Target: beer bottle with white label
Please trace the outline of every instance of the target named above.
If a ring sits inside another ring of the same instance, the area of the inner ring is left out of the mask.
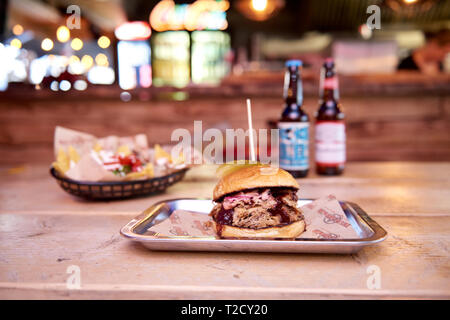
[[[319,109],[316,114],[315,135],[315,151],[316,173],[323,175],[338,175],[343,172],[346,160],[346,139],[344,117],[339,101],[339,96],[338,79],[336,74],[334,61],[331,57],[325,60],[321,70],[320,81],[320,92]]]
[[[279,130],[280,144],[280,167],[287,171],[297,178],[304,177],[308,174],[309,166],[309,118],[302,108],[303,100],[303,95],[301,75],[302,63],[300,60],[290,60],[286,62],[286,70],[284,82],[284,91],[283,95],[285,102],[285,106],[280,120],[277,125]]]

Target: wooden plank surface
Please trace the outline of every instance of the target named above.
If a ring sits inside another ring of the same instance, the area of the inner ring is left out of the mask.
[[[178,197],[191,196],[209,197],[215,182],[212,166],[193,169],[185,180],[169,189],[167,193],[147,198],[115,202],[84,202],[66,195],[48,175],[46,166],[13,169],[2,166],[0,173],[0,298],[14,299],[19,298],[138,298],[197,299],[210,298],[267,299],[336,298],[340,299],[369,298],[450,298],[450,245],[450,163],[350,163],[344,176],[329,178],[316,177],[313,173],[306,179],[299,180],[301,187],[301,197],[314,198],[331,193],[337,194],[338,198],[356,202],[389,232],[388,238],[380,244],[368,247],[353,255],[188,252],[152,252],[121,237],[118,232],[130,219],[157,200]],[[81,271],[81,289],[70,290],[66,288],[67,268],[71,265],[79,266]],[[368,266],[378,266],[381,273],[381,289],[367,288]]]
[[[450,269],[448,253],[448,243],[450,231],[450,217],[377,217],[378,222],[387,228],[390,237],[384,243],[367,248],[353,255],[273,254],[232,253],[152,252],[119,236],[118,230],[130,219],[129,215],[110,215],[100,214],[80,217],[76,214],[55,215],[51,214],[4,214],[0,216],[2,229],[0,245],[0,258],[2,266],[0,273],[0,298],[42,297],[49,298],[167,298],[171,299],[188,298],[302,298],[312,297],[325,298],[377,297],[382,298],[402,298],[411,297],[450,298]],[[81,290],[67,290],[64,285],[68,277],[67,267],[71,265],[79,266],[81,271]],[[367,289],[367,268],[372,265],[379,266],[381,273],[381,291]]]
[[[311,172],[306,179],[300,179],[300,198],[316,198],[330,194],[334,194],[340,199],[355,202],[370,214],[385,213],[450,214],[450,163],[384,162],[353,162],[348,165],[343,176],[337,177],[319,177]],[[0,170],[0,211],[70,211],[80,211],[81,214],[95,211],[137,213],[141,211],[157,201],[173,198],[188,197],[211,198],[213,188],[216,182],[214,166],[207,166],[191,169],[183,181],[169,188],[165,193],[149,197],[130,200],[107,202],[91,202],[78,199],[66,194],[56,183],[49,173],[49,167],[45,165],[26,166],[2,166]]]

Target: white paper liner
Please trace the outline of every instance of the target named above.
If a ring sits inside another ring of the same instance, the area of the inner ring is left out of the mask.
[[[351,225],[335,196],[330,195],[318,199],[300,208],[303,213],[306,224],[306,231],[296,238],[300,239],[353,239],[360,238]],[[195,237],[216,236],[215,230],[213,229],[210,216],[202,213],[181,210],[177,210],[168,218],[148,229],[160,236],[188,236]]]

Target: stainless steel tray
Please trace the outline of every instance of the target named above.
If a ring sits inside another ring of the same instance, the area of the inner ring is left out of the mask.
[[[350,223],[360,238],[354,239],[306,239],[284,240],[257,240],[223,239],[212,237],[168,236],[154,236],[149,229],[152,225],[168,218],[174,211],[178,209],[208,214],[213,207],[213,201],[202,199],[174,199],[156,203],[131,221],[120,230],[121,234],[130,240],[138,241],[151,250],[170,251],[194,251],[259,252],[306,253],[337,253],[342,254],[355,253],[366,246],[383,241],[387,237],[387,232],[364,212],[359,206],[353,203],[344,201],[339,202]],[[298,205],[302,206],[314,201],[310,199],[303,199],[298,201]]]

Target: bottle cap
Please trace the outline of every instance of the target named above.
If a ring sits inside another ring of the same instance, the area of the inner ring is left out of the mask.
[[[303,65],[302,61],[300,60],[288,60],[287,62],[286,60],[285,66],[288,67],[293,67],[291,66],[299,67]]]
[[[330,57],[328,58],[326,58],[324,62],[324,66],[329,67],[333,67],[334,65],[334,59]]]

